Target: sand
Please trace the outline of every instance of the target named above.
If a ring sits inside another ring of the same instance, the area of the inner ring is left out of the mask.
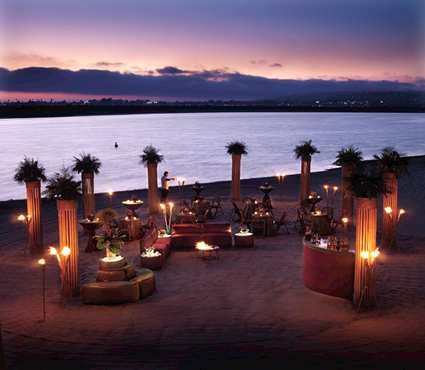
[[[358,313],[348,301],[311,292],[303,286],[301,237],[294,232],[270,238],[256,238],[254,250],[223,250],[218,261],[203,262],[191,251],[172,253],[163,269],[156,273],[157,293],[139,303],[110,307],[82,305],[78,299],[62,304],[58,292],[58,270],[53,260],[47,265],[47,321],[41,324],[41,273],[33,258],[24,255],[25,240],[22,226],[14,221],[16,214],[25,209],[24,201],[0,202],[0,257],[0,312],[7,369],[212,369],[303,368],[404,369],[422,367],[425,356],[425,270],[425,223],[422,217],[425,186],[425,157],[416,157],[411,162],[409,173],[400,180],[400,206],[406,208],[407,213],[401,223],[398,250],[382,253],[378,265],[378,307],[369,313]],[[297,202],[299,176],[288,176],[283,184],[277,184],[273,178],[268,180],[275,188],[271,196],[278,216],[285,208],[293,219]],[[80,238],[82,282],[94,280],[99,254],[84,254],[85,236],[81,233]],[[42,205],[46,244],[57,241],[55,204],[47,201]],[[220,196],[224,201],[225,215],[220,219],[228,220],[230,216],[229,182],[206,184],[205,196]],[[324,183],[339,184],[339,170],[333,170],[313,174],[313,191]],[[242,180],[242,194],[261,198],[258,187],[265,179]],[[126,212],[120,203],[134,193],[146,200],[146,191],[115,193],[112,204],[122,215]],[[124,247],[123,254],[137,266],[138,242],[132,242]],[[171,189],[171,199],[191,198],[192,192],[188,187],[182,191]],[[109,205],[106,197],[100,193],[97,197],[98,208]]]

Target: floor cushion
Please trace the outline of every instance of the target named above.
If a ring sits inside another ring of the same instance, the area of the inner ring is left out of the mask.
[[[140,297],[140,289],[138,283],[134,281],[115,281],[113,282],[99,282],[84,284],[81,289],[81,294],[83,303],[88,304],[111,305],[138,301]]]
[[[131,282],[135,282],[138,284],[139,288],[140,295],[140,299],[142,299],[150,295],[154,292],[155,288],[155,279],[154,272],[149,269],[143,268],[138,271],[139,273],[137,276],[132,279],[131,278]]]

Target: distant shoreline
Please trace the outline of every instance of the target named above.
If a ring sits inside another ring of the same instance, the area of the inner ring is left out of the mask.
[[[15,103],[8,105],[0,105],[0,119],[13,118],[37,118],[60,117],[85,116],[116,115],[141,114],[200,113],[235,113],[250,112],[254,113],[267,112],[295,112],[318,113],[324,112],[347,113],[425,113],[425,107],[352,107],[346,108],[342,107],[310,106],[296,106],[262,105],[231,106],[209,105],[171,105],[167,104],[143,105],[114,105],[110,106],[101,104],[97,105],[71,104],[19,104]]]
[[[253,186],[256,187],[267,181],[275,186],[276,178],[275,176],[269,176],[265,177],[259,177],[241,178],[241,186],[248,188]],[[123,199],[124,200],[130,198],[132,194],[136,193],[145,198],[147,198],[147,188],[139,188],[135,189],[126,189],[114,191],[114,197]],[[340,172],[340,167],[332,167],[325,169],[311,172],[312,176],[321,178],[324,177],[333,176]],[[210,189],[230,188],[231,180],[221,180],[205,182],[201,184]],[[0,200],[0,209],[2,208],[6,209],[21,204],[22,206],[26,203],[26,198]],[[409,164],[424,163],[425,161],[425,154],[419,155],[406,156],[409,160]],[[185,184],[180,191],[177,185],[170,186],[171,192],[191,192],[193,184]],[[291,173],[285,175],[285,184],[291,179],[291,182],[295,182],[299,181],[300,173]],[[96,198],[108,198],[106,192],[95,192]],[[368,164],[375,162],[375,159],[368,159],[363,161],[363,163]],[[43,197],[43,202],[52,202],[47,199]]]

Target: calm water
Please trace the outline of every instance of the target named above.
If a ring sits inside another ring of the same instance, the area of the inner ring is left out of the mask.
[[[421,114],[327,113],[209,113],[202,114],[125,115],[114,116],[14,119],[0,120],[0,136],[2,140],[2,155],[0,159],[0,199],[25,198],[24,187],[13,183],[13,174],[17,164],[25,155],[38,158],[45,166],[48,174],[70,164],[74,155],[84,151],[98,156],[103,162],[101,173],[96,179],[96,191],[125,190],[146,187],[146,170],[139,162],[139,155],[145,145],[152,144],[160,149],[166,160],[159,165],[159,171],[169,170],[171,175],[185,177],[189,183],[198,180],[202,182],[230,179],[230,159],[224,147],[227,142],[236,139],[246,141],[250,153],[242,161],[242,178],[269,176],[281,171],[297,174],[300,164],[294,159],[293,148],[299,141],[311,138],[322,152],[314,157],[312,171],[321,170],[331,167],[335,154],[343,145],[354,144],[362,149],[367,159],[384,146],[391,145],[410,155],[425,154],[425,115]],[[115,140],[120,144],[118,150],[113,149]]]

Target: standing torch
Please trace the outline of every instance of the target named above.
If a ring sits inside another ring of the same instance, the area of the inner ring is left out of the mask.
[[[42,258],[38,260],[38,264],[41,268],[42,274],[42,322],[46,322],[46,259]]]

